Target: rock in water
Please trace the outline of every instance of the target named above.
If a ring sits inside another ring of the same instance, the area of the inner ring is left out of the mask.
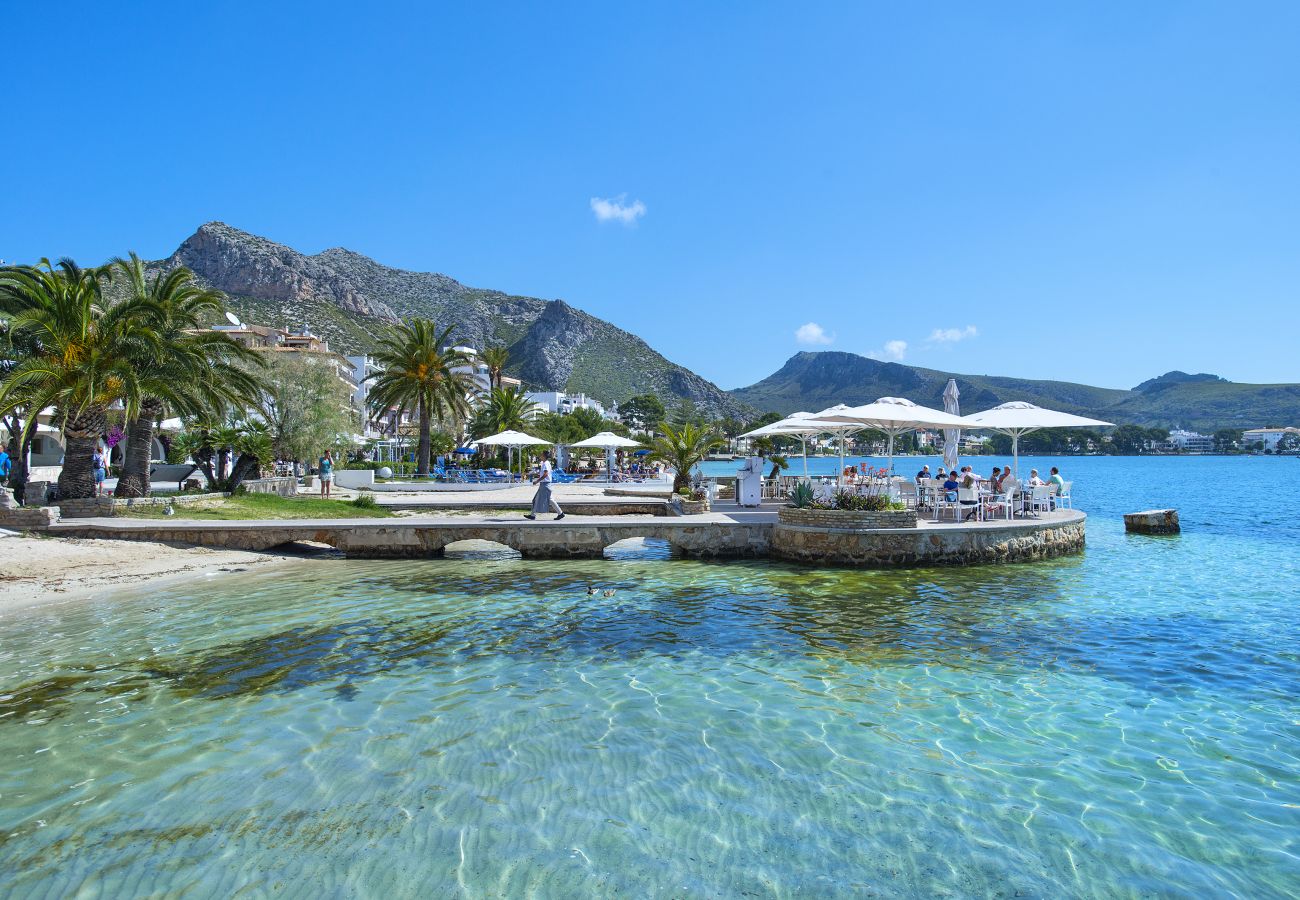
[[[1180,524],[1177,509],[1155,509],[1151,510],[1124,514],[1126,532],[1153,535],[1161,535],[1176,534],[1180,532]]]

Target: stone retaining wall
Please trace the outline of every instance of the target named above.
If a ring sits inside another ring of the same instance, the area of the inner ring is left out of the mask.
[[[297,495],[297,479],[289,477],[274,477],[242,481],[240,486],[249,494],[277,494],[282,497],[291,498]]]
[[[165,506],[170,503],[176,506],[197,505],[220,500],[229,495],[221,493],[204,493],[206,494],[159,495],[142,498],[123,498],[105,497],[62,500],[57,502],[60,516],[66,519],[116,516],[121,510],[142,507],[154,507]]]
[[[6,509],[0,509],[0,527],[12,529],[45,528],[57,521],[59,517],[57,509],[53,507],[15,507]]]
[[[776,558],[805,563],[880,568],[932,565],[970,565],[1043,559],[1081,551],[1085,541],[1084,521],[1080,519],[1058,524],[1038,523],[964,529],[919,529],[915,531],[859,529],[832,529],[781,524],[774,526],[771,538],[771,555]]]
[[[915,528],[917,524],[916,510],[889,510],[873,511],[829,510],[789,507],[781,507],[778,511],[779,522],[786,525],[812,527],[821,530],[830,528],[853,529]]]

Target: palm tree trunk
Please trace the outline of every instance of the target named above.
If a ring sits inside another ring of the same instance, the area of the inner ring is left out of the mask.
[[[123,465],[114,496],[132,498],[150,496],[150,462],[155,421],[162,414],[163,403],[155,398],[147,398],[142,405],[138,416],[130,423]]]
[[[429,406],[425,399],[421,398],[418,409],[419,417],[419,441],[417,455],[417,476],[428,476],[430,469],[431,445],[431,436],[432,424]]]
[[[251,477],[256,477],[260,472],[261,461],[256,457],[248,454],[241,454],[233,464],[229,482],[225,489],[232,493],[236,492],[244,480]]]
[[[11,466],[6,486],[12,492],[15,499],[21,504],[23,500],[28,476],[27,460],[35,437],[35,427],[24,439],[20,440],[23,428],[22,415],[16,412],[4,422],[10,436],[5,450],[9,453]]]
[[[8,485],[15,498],[20,504],[24,502],[26,486],[29,476],[28,460],[35,437],[35,429],[33,429],[20,444],[18,456],[11,458],[11,468]]]
[[[63,426],[66,444],[63,466],[57,482],[61,498],[68,499],[89,498],[95,496],[96,487],[92,463],[92,456],[97,442],[107,427],[106,409],[101,406],[89,406],[77,413],[71,413],[65,418]]]

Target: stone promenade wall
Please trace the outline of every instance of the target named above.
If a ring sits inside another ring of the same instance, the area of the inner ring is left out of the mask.
[[[702,523],[698,525],[674,525],[671,518],[623,524],[576,524],[522,523],[518,525],[437,525],[397,523],[288,524],[218,523],[172,523],[133,520],[129,527],[91,524],[58,526],[49,532],[62,536],[112,538],[259,551],[294,542],[313,542],[331,545],[352,558],[424,558],[441,556],[445,545],[466,540],[484,540],[504,544],[527,558],[602,558],[605,547],[628,538],[655,538],[667,541],[676,552],[689,558],[760,558],[767,555],[770,524]]]
[[[1082,519],[1058,524],[1038,523],[997,528],[943,529],[921,529],[914,531],[886,531],[866,529],[829,529],[779,524],[774,527],[771,538],[771,555],[776,558],[812,564],[881,568],[929,565],[970,565],[1043,559],[1081,551],[1085,541],[1085,527]]]

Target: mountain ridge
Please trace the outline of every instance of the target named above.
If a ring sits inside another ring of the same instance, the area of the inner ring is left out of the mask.
[[[1214,375],[1173,372],[1148,380],[1132,390],[1098,387],[1070,382],[954,373],[873,359],[842,351],[802,351],[790,357],[778,371],[754,384],[731,391],[738,399],[758,409],[786,414],[799,410],[814,412],[837,403],[862,404],[884,396],[901,396],[926,406],[943,408],[942,394],[949,378],[957,379],[962,410],[972,412],[1016,400],[1123,424],[1214,431],[1220,428],[1248,428],[1300,420],[1300,384],[1255,385],[1230,382]]]
[[[558,299],[547,300],[468,286],[445,274],[396,269],[345,247],[332,247],[316,254],[304,254],[290,247],[218,221],[201,225],[170,257],[155,264],[162,268],[186,265],[202,283],[225,294],[229,308],[248,322],[288,328],[307,327],[330,342],[332,349],[347,353],[368,352],[390,326],[405,318],[420,316],[455,327],[454,340],[480,349],[501,343],[512,351],[507,373],[518,376],[532,389],[584,392],[606,403],[618,403],[638,393],[657,393],[667,402],[689,400],[702,409],[721,416],[745,412],[745,406],[719,387],[667,359],[635,335]]]

